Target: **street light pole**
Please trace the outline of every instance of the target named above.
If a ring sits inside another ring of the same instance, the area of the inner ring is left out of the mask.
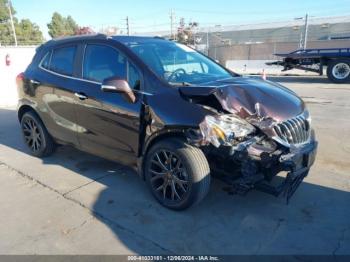
[[[11,6],[12,8],[11,1],[9,0],[8,2],[8,6],[10,18],[11,24],[12,29],[15,43],[15,46],[17,46],[17,40],[14,24],[12,15]]]

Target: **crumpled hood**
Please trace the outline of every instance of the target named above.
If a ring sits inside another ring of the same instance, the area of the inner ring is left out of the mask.
[[[215,97],[224,109],[229,112],[236,114],[245,119],[250,116],[256,116],[263,119],[266,118],[271,118],[277,122],[289,119],[301,114],[305,108],[304,102],[292,91],[278,84],[268,81],[246,77],[236,77],[231,79],[219,81],[211,82],[201,86],[192,86],[180,87],[180,93],[186,97],[196,100],[200,103],[207,100],[209,95]]]

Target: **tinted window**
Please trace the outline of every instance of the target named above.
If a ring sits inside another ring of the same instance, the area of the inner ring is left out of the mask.
[[[50,60],[51,56],[51,52],[47,52],[44,57],[41,63],[41,66],[46,69],[49,69]]]
[[[139,72],[135,66],[130,63],[129,62],[128,77],[128,81],[131,88],[138,90],[140,90],[141,78]]]
[[[50,70],[51,70],[58,73],[66,75],[71,76],[73,75],[74,57],[75,57],[76,47],[67,47],[63,48],[59,48],[53,51],[50,65]]]
[[[83,68],[83,78],[94,81],[101,82],[105,79],[114,76],[119,77],[123,79],[127,79],[126,68],[126,58],[116,50],[111,47],[100,45],[89,45],[86,47]]]

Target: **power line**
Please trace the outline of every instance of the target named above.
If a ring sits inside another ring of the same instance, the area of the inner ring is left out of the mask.
[[[157,27],[166,26],[170,24],[168,23],[163,23],[161,24],[155,24],[149,25],[137,26],[133,26],[133,28],[144,28]],[[135,23],[131,23],[132,25]]]

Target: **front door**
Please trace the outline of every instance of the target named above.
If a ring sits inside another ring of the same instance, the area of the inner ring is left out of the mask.
[[[79,85],[79,93],[83,96],[78,100],[77,111],[77,124],[83,127],[85,131],[78,134],[78,138],[82,149],[97,155],[129,165],[135,164],[139,147],[140,114],[142,103],[142,95],[136,94],[137,99],[135,103],[131,103],[125,100],[121,94],[111,93],[106,93],[101,90],[101,84],[104,79],[114,76],[127,80],[132,88],[139,89],[141,84],[141,75],[139,70],[135,66],[128,62],[128,59],[116,49],[114,47],[100,44],[86,44],[83,61],[82,80]]]

